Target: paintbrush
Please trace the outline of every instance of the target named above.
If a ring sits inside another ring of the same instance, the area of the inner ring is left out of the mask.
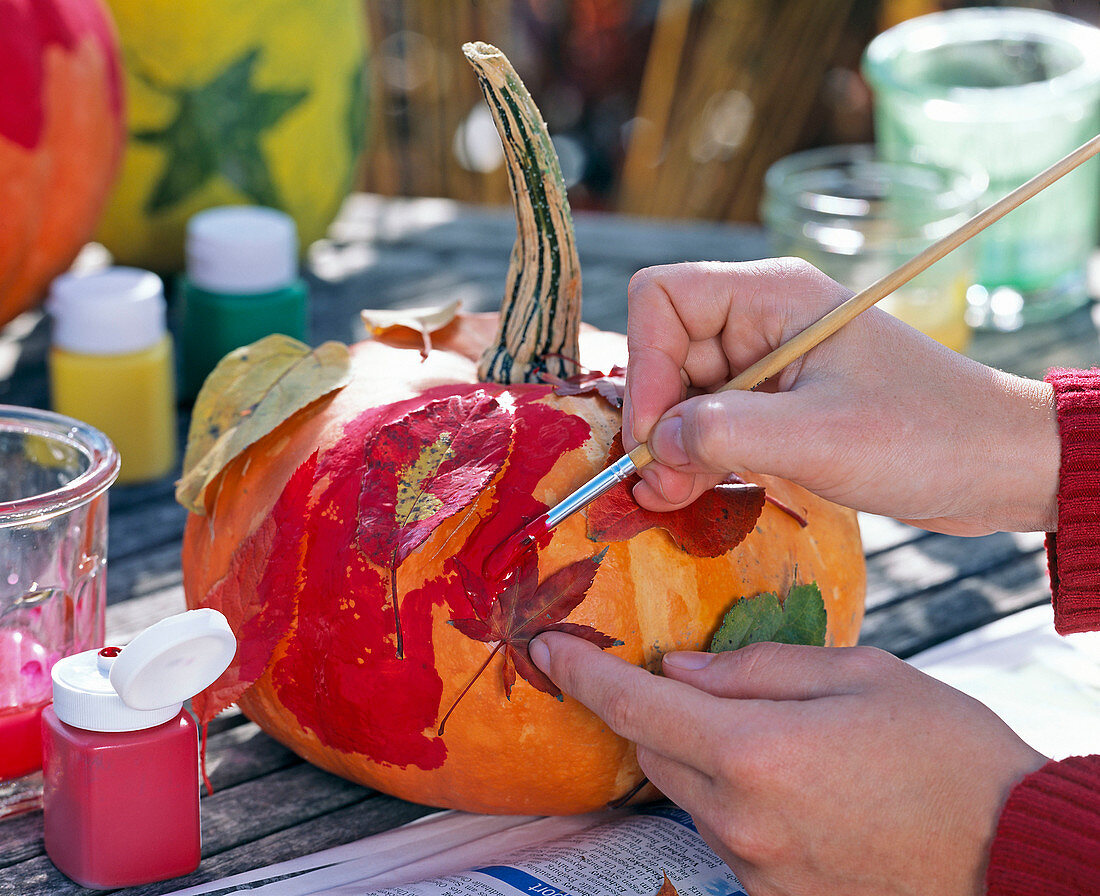
[[[852,297],[739,374],[717,391],[751,390],[809,351],[853,319],[955,249],[1100,151],[1100,139],[1098,135],[974,216],[959,227]],[[532,547],[538,539],[620,482],[626,480],[654,459],[647,445],[643,443],[616,461],[504,542],[486,561],[486,574],[499,579],[511,568],[522,553]]]

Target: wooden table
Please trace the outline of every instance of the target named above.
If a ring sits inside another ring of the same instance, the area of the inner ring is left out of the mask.
[[[350,198],[329,242],[314,246],[309,260],[313,294],[313,341],[360,339],[359,308],[424,305],[460,298],[469,311],[498,308],[515,227],[508,210],[473,208],[439,200],[389,200],[358,194]],[[190,877],[125,891],[132,894],[155,894],[287,859],[385,830],[433,811],[346,782],[304,763],[237,713],[226,713],[214,722],[207,755],[214,793],[202,799],[203,857],[200,869]],[[883,518],[861,517],[868,568],[867,614],[861,641],[905,656],[1010,613],[1049,601],[1041,534],[998,534],[972,540],[929,534]],[[750,227],[658,222],[583,213],[575,217],[584,281],[584,319],[602,329],[624,329],[627,279],[641,266],[687,260],[746,260],[770,254],[762,232]],[[123,643],[151,622],[184,608],[178,555],[185,514],[172,498],[173,475],[150,485],[114,488],[110,501],[107,641]],[[977,334],[970,353],[981,362],[1038,378],[1052,365],[1091,366],[1100,362],[1097,328],[1100,307],[1090,307],[1057,322],[1009,334]],[[56,871],[43,852],[40,812],[0,822],[0,896],[84,892]],[[46,350],[49,330],[39,316],[29,314],[0,333],[0,402],[47,408]]]

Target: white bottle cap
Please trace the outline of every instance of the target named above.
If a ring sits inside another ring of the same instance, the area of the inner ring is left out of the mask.
[[[224,206],[203,210],[188,220],[186,240],[186,258],[187,276],[195,286],[209,292],[236,295],[250,295],[270,292],[286,287],[298,277],[298,243],[295,223],[289,215],[274,209],[255,206]]]
[[[178,714],[184,701],[214,682],[228,666],[236,651],[236,640],[225,617],[215,609],[203,608],[168,617],[146,629],[123,648],[94,649],[60,659],[52,668],[54,711],[62,722],[85,730],[111,732],[140,730],[168,722]]]
[[[162,339],[166,331],[166,305],[161,278],[148,271],[126,267],[113,267],[90,273],[65,273],[52,282],[46,308],[54,318],[53,341],[60,348],[79,353],[101,355],[137,352],[153,346]]]

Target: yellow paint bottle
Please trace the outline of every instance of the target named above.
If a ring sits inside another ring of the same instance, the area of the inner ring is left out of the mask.
[[[166,325],[166,304],[161,279],[153,273],[132,268],[116,267],[86,274],[64,274],[53,282],[46,308],[53,317],[53,338],[49,356],[51,405],[55,411],[84,421],[105,433],[115,445],[122,459],[118,483],[135,483],[158,479],[174,470],[177,454],[173,347]]]

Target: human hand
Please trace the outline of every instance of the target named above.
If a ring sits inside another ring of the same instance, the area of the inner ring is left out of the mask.
[[[1013,784],[1045,762],[985,706],[883,652],[868,648],[819,648],[760,643],[724,654],[670,653],[664,657],[662,678],[560,631],[546,632],[531,641],[530,657],[564,692],[585,704],[622,736],[636,743],[639,764],[652,783],[692,816],[701,834],[754,896],[835,892],[853,896],[932,893],[948,896],[984,893],[985,866],[1000,812]]]
[[[787,368],[762,389],[709,394],[849,297],[851,293],[797,258],[741,264],[696,263],[651,268],[638,272],[631,281],[628,327],[629,358],[623,432],[626,449],[647,441],[656,461],[643,469],[634,493],[641,505],[658,511],[683,506],[731,473],[745,470],[778,475],[844,505],[901,519],[934,531],[970,535],[999,531],[1054,531],[1060,448],[1052,390],[1045,384],[1007,375],[954,353],[882,311],[871,308]]]

